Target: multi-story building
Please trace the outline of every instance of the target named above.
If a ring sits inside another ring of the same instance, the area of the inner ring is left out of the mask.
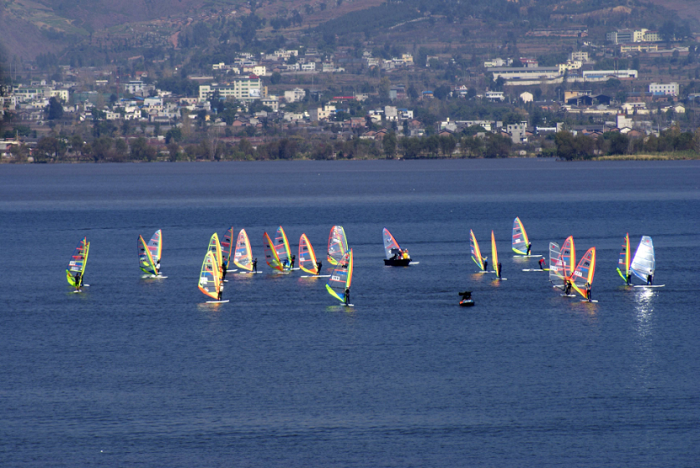
[[[584,62],[584,63],[589,61],[589,53],[587,52],[579,51],[575,51],[571,53],[570,60],[572,62]]]
[[[679,84],[675,82],[666,84],[662,83],[651,83],[649,86],[649,92],[655,95],[662,95],[679,96]]]
[[[220,98],[224,99],[231,98],[243,101],[251,101],[264,97],[265,89],[263,88],[261,79],[255,75],[242,77],[225,84],[219,84],[213,83],[209,85],[200,85],[199,90],[199,101],[202,102],[207,100],[211,97],[218,91]]]

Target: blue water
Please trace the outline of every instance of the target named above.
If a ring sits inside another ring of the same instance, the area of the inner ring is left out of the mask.
[[[0,258],[4,273],[0,288],[0,466],[74,467],[93,466],[435,467],[478,466],[694,467],[700,462],[700,306],[698,242],[700,223],[700,161],[559,163],[549,160],[385,161],[19,166],[0,165]],[[356,257],[351,310],[336,305],[320,280],[273,274],[263,261],[262,234],[283,225],[295,250],[302,232],[323,253],[332,224],[343,224]],[[522,218],[537,254],[547,254],[547,244],[574,235],[579,256],[591,246],[597,247],[598,265],[592,291],[597,305],[559,297],[543,273],[521,271],[537,261],[513,258],[509,248],[513,217]],[[232,226],[247,229],[263,274],[245,278],[230,274],[224,293],[230,304],[208,306],[195,284],[210,235]],[[657,256],[656,290],[625,289],[615,270],[620,244],[627,231],[635,248],[642,234],[653,236]],[[150,236],[157,228],[164,231],[163,280],[141,280],[135,245],[138,235]],[[495,232],[506,282],[493,282],[493,275],[479,275],[469,257],[469,228],[473,230],[488,255],[490,230]],[[63,273],[75,245],[85,235],[91,243],[84,294],[72,294]],[[386,226],[419,264],[408,268],[384,268],[381,228]],[[470,309],[457,307],[459,290],[471,289],[477,305]]]

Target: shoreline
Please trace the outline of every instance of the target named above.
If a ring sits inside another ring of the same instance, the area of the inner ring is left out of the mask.
[[[4,160],[0,161],[0,165],[64,165],[134,164],[181,163],[253,162],[262,162],[297,161],[301,162],[308,161],[326,161],[330,162],[345,161],[394,161],[398,162],[436,160],[444,161],[451,160],[500,160],[511,159],[524,160],[528,159],[537,160],[548,160],[558,162],[612,161],[660,161],[683,160],[700,160],[700,153],[683,152],[678,153],[641,154],[633,155],[613,155],[601,156],[585,159],[574,159],[568,160],[556,157],[547,157],[517,156],[504,158],[466,157],[428,157],[405,159],[407,158],[377,158],[357,159],[353,158],[331,159],[316,159],[306,158],[284,159],[229,159],[213,161],[209,160],[180,160],[176,161],[162,160],[149,161],[141,160],[111,161],[38,161],[24,161],[20,162]]]

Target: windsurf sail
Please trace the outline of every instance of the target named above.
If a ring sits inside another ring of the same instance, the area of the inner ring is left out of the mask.
[[[587,298],[586,291],[587,285],[592,285],[595,270],[596,256],[596,248],[592,246],[581,259],[573,273],[572,283],[573,289],[574,289],[585,298]]]
[[[316,257],[312,246],[306,234],[302,234],[299,241],[299,265],[300,269],[312,275],[316,275],[317,273]]]
[[[343,257],[333,271],[326,285],[327,292],[343,303],[346,301],[346,290],[349,290],[351,286],[353,270],[353,252],[351,248]]]
[[[153,258],[152,254],[148,246],[142,236],[140,235],[137,241],[137,247],[139,259],[139,266],[141,270],[145,273],[156,276],[158,273],[155,262]]]
[[[78,277],[82,279],[85,269],[88,257],[90,244],[85,236],[78,244],[75,249],[68,266],[66,270],[67,278],[68,283],[73,287],[77,288],[80,286]]]
[[[549,280],[558,287],[564,279],[564,275],[560,257],[561,248],[558,244],[554,242],[550,242],[549,247]]]
[[[278,258],[284,268],[291,268],[291,253],[286,235],[281,225],[276,231],[275,242],[274,246],[277,253]]]
[[[222,265],[222,260],[223,260],[221,247],[217,233],[215,233],[211,236],[209,244],[208,251],[212,252],[217,265],[220,269]]]
[[[161,258],[162,250],[162,234],[161,230],[157,230],[153,235],[147,244],[141,235],[139,238],[137,244],[139,255],[139,265],[142,271],[148,274],[155,275],[159,275],[159,270],[158,266]]]
[[[284,271],[284,268],[279,258],[276,250],[274,245],[267,232],[264,232],[264,247],[266,262],[270,267],[279,271]]]
[[[630,270],[633,274],[643,281],[647,282],[647,276],[655,274],[655,256],[652,238],[648,236],[643,236],[632,260]]]
[[[560,252],[560,256],[559,257],[562,268],[562,274],[566,277],[570,279],[572,275],[576,265],[576,257],[574,240],[572,236],[569,236],[565,241]]]
[[[348,250],[348,245],[344,229],[342,226],[333,226],[330,232],[328,244],[328,252],[327,259],[331,265],[338,265]]]
[[[481,255],[480,249],[478,243],[472,230],[470,230],[470,244],[471,258],[477,265],[482,271],[484,268],[483,259]]]
[[[386,259],[391,259],[394,255],[400,253],[401,249],[398,243],[389,231],[388,229],[384,228],[383,231],[383,239],[385,251],[385,255]]]
[[[202,265],[198,285],[198,287],[202,293],[214,299],[218,299],[218,295],[220,290],[221,280],[220,267],[217,263],[215,255],[212,251],[208,251],[205,256]]]
[[[221,242],[222,256],[227,266],[230,265],[231,257],[234,252],[234,229],[232,225],[224,234],[223,241]]]
[[[518,217],[516,217],[513,223],[512,236],[512,250],[517,253],[523,255],[527,255],[527,249],[529,242],[525,229],[522,223]]]
[[[236,244],[234,256],[234,264],[240,268],[249,271],[253,270],[252,262],[253,262],[252,252],[249,239],[245,230],[243,228],[239,233]]]
[[[627,281],[627,277],[630,272],[630,265],[631,257],[629,236],[628,232],[623,240],[620,254],[618,262],[618,266],[617,271],[626,283]]]
[[[492,229],[491,238],[491,243],[492,261],[493,267],[496,272],[498,271],[498,256],[496,243],[495,238],[494,232]]]

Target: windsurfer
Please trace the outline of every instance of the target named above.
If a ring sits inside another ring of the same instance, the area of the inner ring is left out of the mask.
[[[316,264],[317,269],[316,274],[317,276],[321,274],[322,264],[322,262],[321,261],[317,261]]]
[[[629,272],[626,277],[626,285],[630,286],[631,284],[631,275]]]
[[[82,276],[80,272],[78,270],[75,275],[74,280],[76,291],[81,291],[82,281]]]
[[[218,294],[218,301],[220,301],[222,300],[222,296],[224,287],[223,282],[220,285],[219,291]]]
[[[345,301],[344,303],[347,307],[350,303],[350,289],[348,288],[345,289],[344,297]]]
[[[296,258],[296,256],[294,255],[292,255],[291,259],[290,270],[295,268],[294,267]]]
[[[252,261],[253,272],[257,272],[257,258],[254,258],[253,263]]]
[[[497,276],[500,280],[502,277],[501,273],[502,269],[502,265],[501,262],[498,262],[497,265]]]
[[[544,270],[545,261],[544,258],[541,258],[539,261],[539,266],[541,270]]]
[[[526,256],[530,256],[531,252],[532,243],[528,243]]]
[[[571,282],[569,279],[565,279],[565,295],[570,295],[572,286]]]
[[[227,272],[227,261],[225,258],[222,262],[222,266],[221,271],[222,281],[224,280]]]
[[[650,271],[650,273],[647,276],[647,285],[652,285],[653,283],[653,276]]]
[[[488,271],[488,261],[486,257],[484,257],[483,260],[483,271]]]
[[[586,297],[589,302],[591,302],[592,298],[591,285],[588,281],[586,284]]]

